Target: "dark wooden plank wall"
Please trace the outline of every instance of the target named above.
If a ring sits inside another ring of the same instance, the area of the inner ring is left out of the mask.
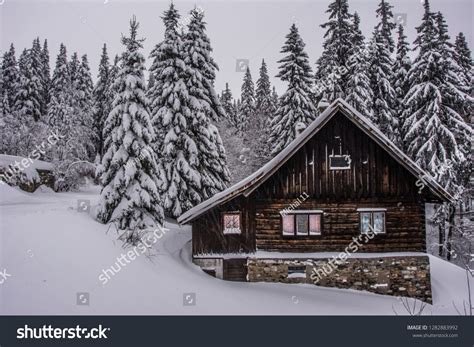
[[[364,198],[379,198],[394,197],[414,199],[434,199],[426,187],[419,196],[416,184],[417,178],[401,165],[343,115],[337,115],[315,136],[302,148],[254,193],[255,198],[266,198],[270,197],[287,198],[300,196],[303,192],[316,199],[323,199],[329,201],[337,201],[354,200]],[[330,153],[340,154],[350,154],[352,162],[350,170],[329,170],[329,158]]]
[[[290,237],[283,236],[281,232],[281,216],[279,212],[287,206],[292,201],[283,199],[279,200],[261,200],[257,202],[256,212],[256,219],[257,231],[256,236],[258,249],[272,251],[309,252],[342,251],[352,242],[353,238],[360,236],[359,225],[359,214],[356,208],[371,207],[386,208],[386,234],[376,236],[362,247],[359,252],[425,251],[425,227],[424,204],[411,201],[390,201],[375,203],[368,200],[355,203],[330,203],[313,200],[307,200],[301,204],[300,209],[319,209],[324,210],[322,235],[310,238]]]
[[[256,245],[255,230],[255,201],[252,199],[247,199],[242,197],[238,197],[228,203],[213,209],[192,223],[193,254],[212,253],[226,253],[251,252],[255,250]],[[241,225],[242,233],[239,235],[224,235],[222,232],[222,211],[241,211]]]

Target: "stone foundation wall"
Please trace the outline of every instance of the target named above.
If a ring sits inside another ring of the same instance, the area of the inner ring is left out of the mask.
[[[361,290],[388,295],[410,297],[416,298],[432,304],[432,299],[430,279],[430,265],[428,256],[408,256],[402,257],[353,258],[337,261],[333,259],[265,259],[249,258],[247,262],[248,272],[248,282],[261,282],[306,283],[329,287],[346,288]]]

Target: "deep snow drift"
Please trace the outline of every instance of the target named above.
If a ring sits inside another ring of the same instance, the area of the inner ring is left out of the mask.
[[[103,270],[114,266],[120,256],[130,249],[124,249],[114,230],[97,222],[89,215],[88,208],[96,203],[99,191],[97,187],[89,187],[75,193],[55,193],[45,189],[29,194],[2,184],[0,190],[0,272],[4,269],[10,276],[0,286],[0,314],[91,314],[95,315],[134,314],[156,315],[205,314],[241,315],[245,314],[336,315],[381,315],[408,314],[398,298],[357,291],[301,285],[229,282],[213,278],[205,274],[191,262],[190,227],[182,228],[168,220],[166,227],[170,229],[154,244],[153,253],[150,257],[140,254],[136,259],[127,263],[105,285],[98,279]],[[426,306],[424,313],[430,315],[458,314],[454,306],[462,310],[463,300],[467,300],[466,274],[461,268],[431,256],[433,296],[434,304]],[[78,305],[77,293],[89,293],[89,305]],[[183,297],[187,293],[195,293],[195,302],[184,302]]]

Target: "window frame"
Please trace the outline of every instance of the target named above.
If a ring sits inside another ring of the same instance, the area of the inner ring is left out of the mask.
[[[240,211],[225,211],[221,212],[221,228],[223,235],[241,235],[242,233],[243,226],[242,225],[242,212]],[[225,232],[225,216],[227,215],[237,215],[239,219],[239,232]]]
[[[351,170],[352,166],[351,167],[352,161],[352,159],[350,154],[342,154],[338,155],[334,154],[330,154],[328,157],[328,163],[329,169],[330,171],[347,170]],[[343,158],[347,160],[348,162],[349,163],[345,166],[334,167],[331,165],[333,157],[334,158]]]
[[[374,232],[372,233],[376,236],[382,236],[387,234],[386,222],[387,210],[386,208],[358,208],[357,210],[359,217],[358,219],[359,223],[359,233],[363,235],[367,235],[369,233],[362,230],[362,216],[365,214],[369,214],[369,224]],[[375,214],[377,214],[380,213],[383,215],[383,231],[379,232],[376,232],[375,225]]]
[[[290,211],[280,212],[280,232],[282,237],[286,239],[293,239],[297,240],[306,239],[317,239],[323,237],[324,217],[324,210],[294,210]],[[298,234],[297,225],[297,215],[307,215],[308,231],[306,234]],[[319,234],[310,234],[310,215],[318,215],[320,219],[320,228]],[[293,234],[288,234],[284,233],[284,227],[283,220],[284,216],[293,216],[293,223],[294,227]]]

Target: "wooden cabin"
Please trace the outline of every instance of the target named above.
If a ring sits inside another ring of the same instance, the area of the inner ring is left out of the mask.
[[[415,163],[401,151],[367,119],[343,100],[339,99],[330,105],[286,148],[263,167],[242,181],[188,211],[177,220],[181,224],[192,223],[192,245],[193,261],[209,274],[227,280],[305,283],[367,290],[384,294],[413,296],[429,302],[431,298],[429,279],[429,259],[426,255],[425,203],[447,203],[453,198]],[[313,276],[325,263],[345,252],[345,259],[336,259],[337,267],[315,283]],[[360,245],[355,252],[349,246],[358,240]]]

